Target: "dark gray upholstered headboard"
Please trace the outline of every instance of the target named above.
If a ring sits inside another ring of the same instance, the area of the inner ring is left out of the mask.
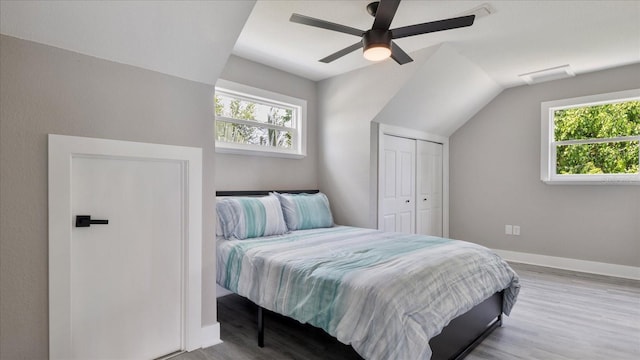
[[[250,190],[248,191],[216,191],[216,196],[220,197],[225,196],[265,196],[272,192],[285,193],[294,194],[305,193],[314,194],[319,192],[319,190]]]

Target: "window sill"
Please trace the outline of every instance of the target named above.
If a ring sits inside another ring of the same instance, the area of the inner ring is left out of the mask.
[[[640,185],[640,179],[637,177],[630,178],[629,176],[624,178],[612,176],[613,177],[600,177],[596,179],[588,179],[572,177],[568,178],[564,178],[558,179],[559,178],[549,179],[542,179],[543,182],[548,185]]]
[[[302,159],[306,157],[306,154],[302,154],[286,152],[270,151],[248,149],[244,149],[228,147],[216,145],[215,150],[216,153],[252,156],[271,157],[293,159]]]

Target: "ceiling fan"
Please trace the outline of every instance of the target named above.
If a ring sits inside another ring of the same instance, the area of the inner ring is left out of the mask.
[[[367,11],[375,18],[371,29],[365,31],[351,27],[295,13],[290,18],[291,22],[307,25],[362,37],[360,41],[319,60],[324,63],[329,63],[358,49],[364,48],[364,57],[369,60],[374,61],[384,60],[390,56],[400,65],[413,61],[414,60],[392,40],[406,37],[440,31],[470,26],[474,23],[475,15],[470,15],[390,29],[391,24],[401,0],[381,0],[367,4]]]

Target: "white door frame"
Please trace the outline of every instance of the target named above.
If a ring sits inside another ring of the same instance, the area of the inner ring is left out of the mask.
[[[377,184],[377,228],[381,230],[382,226],[383,210],[381,205],[383,200],[380,186],[385,181],[381,178],[384,172],[379,168],[380,160],[384,154],[384,135],[388,135],[439,143],[443,145],[443,177],[442,181],[443,187],[442,201],[443,221],[443,237],[449,237],[449,138],[417,130],[410,129],[386,124],[378,123],[377,150],[377,155],[378,163],[376,164],[377,172],[375,181]]]
[[[202,221],[202,149],[197,148],[80,137],[49,134],[48,172],[49,226],[49,359],[66,359],[71,357],[71,298],[70,279],[72,218],[71,207],[71,165],[73,156],[109,158],[133,158],[144,161],[176,161],[181,163],[183,182],[183,237],[181,241],[183,245],[183,276],[182,343],[183,350],[190,351],[201,347],[201,277]]]

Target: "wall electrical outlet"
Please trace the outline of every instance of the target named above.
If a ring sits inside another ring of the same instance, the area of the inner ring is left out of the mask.
[[[514,234],[513,233],[513,226],[511,225],[505,225],[505,234],[510,235]]]
[[[520,226],[518,225],[513,225],[512,231],[513,229],[513,235],[519,236],[520,234]]]

